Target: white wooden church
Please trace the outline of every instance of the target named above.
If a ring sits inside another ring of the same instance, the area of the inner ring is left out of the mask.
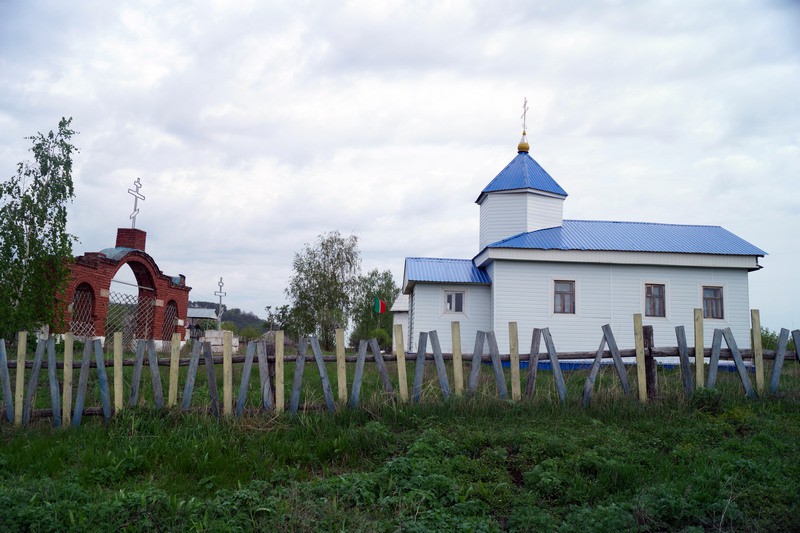
[[[407,350],[416,351],[419,333],[437,330],[443,351],[451,351],[451,322],[460,321],[462,348],[470,352],[477,330],[495,331],[501,353],[509,351],[508,322],[518,323],[520,350],[527,353],[533,328],[550,328],[557,351],[596,351],[602,335],[601,326],[610,323],[620,347],[633,347],[632,314],[642,313],[644,324],[653,325],[656,346],[676,346],[675,325],[686,325],[687,342],[692,346],[694,308],[704,309],[704,340],[709,346],[714,328],[730,327],[740,348],[750,347],[748,273],[760,269],[758,260],[765,252],[719,226],[709,226],[563,219],[563,205],[568,193],[530,156],[525,131],[516,156],[478,195],[476,202],[480,207],[479,253],[471,259],[407,257],[405,263],[402,291],[408,298]]]

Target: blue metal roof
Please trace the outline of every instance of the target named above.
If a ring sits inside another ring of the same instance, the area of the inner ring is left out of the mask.
[[[431,282],[454,283],[485,284],[492,284],[489,276],[483,269],[477,268],[470,259],[429,258],[407,257],[405,263],[405,276],[408,282]]]
[[[513,160],[486,186],[476,201],[477,204],[486,193],[497,191],[531,189],[561,195],[566,197],[568,193],[526,152],[519,152]]]
[[[535,249],[658,252],[765,256],[765,252],[723,228],[718,226],[708,226],[606,221],[564,220],[562,226],[519,234],[488,245],[488,248],[512,248]]]

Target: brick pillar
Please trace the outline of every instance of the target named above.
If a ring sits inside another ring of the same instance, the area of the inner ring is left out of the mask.
[[[146,237],[147,235],[145,231],[131,228],[118,228],[117,234],[116,247],[122,247],[145,251]]]

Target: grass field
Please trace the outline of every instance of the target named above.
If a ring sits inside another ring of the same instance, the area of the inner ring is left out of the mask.
[[[800,531],[800,372],[793,361],[785,368],[781,395],[750,401],[744,397],[736,373],[722,373],[716,391],[703,390],[686,400],[680,392],[680,375],[674,371],[660,372],[661,400],[645,406],[621,395],[611,368],[601,371],[592,407],[583,410],[578,404],[586,371],[566,372],[569,395],[566,405],[559,405],[550,372],[540,371],[534,401],[515,403],[497,401],[488,366],[477,398],[441,401],[433,368],[428,369],[423,404],[403,407],[381,393],[378,376],[370,372],[365,379],[362,409],[327,413],[316,408],[322,401],[316,365],[307,365],[303,401],[308,410],[296,416],[249,411],[242,419],[214,419],[203,412],[156,411],[146,406],[123,410],[106,427],[100,418],[86,418],[80,429],[52,430],[46,418],[21,431],[3,423],[0,434],[0,530],[212,530],[439,531],[443,530],[584,531]],[[195,405],[204,406],[208,395],[201,366]],[[47,406],[46,387],[39,386],[36,405]],[[251,383],[250,406],[257,401],[258,390]],[[149,390],[149,372],[144,371],[142,391]],[[287,400],[292,366],[287,364]],[[87,403],[98,404],[95,390]]]

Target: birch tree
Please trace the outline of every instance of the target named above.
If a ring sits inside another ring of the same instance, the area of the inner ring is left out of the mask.
[[[77,133],[70,128],[72,119],[61,118],[57,131],[28,137],[32,142],[33,161],[24,161],[18,164],[16,174],[0,185],[0,337],[9,338],[21,330],[34,330],[46,325],[60,326],[63,319],[64,306],[57,304],[56,299],[65,288],[69,274],[69,262],[72,258],[72,244],[76,239],[66,231],[68,205],[74,197],[72,174],[73,166],[72,156],[77,150],[71,143],[71,137]]]

